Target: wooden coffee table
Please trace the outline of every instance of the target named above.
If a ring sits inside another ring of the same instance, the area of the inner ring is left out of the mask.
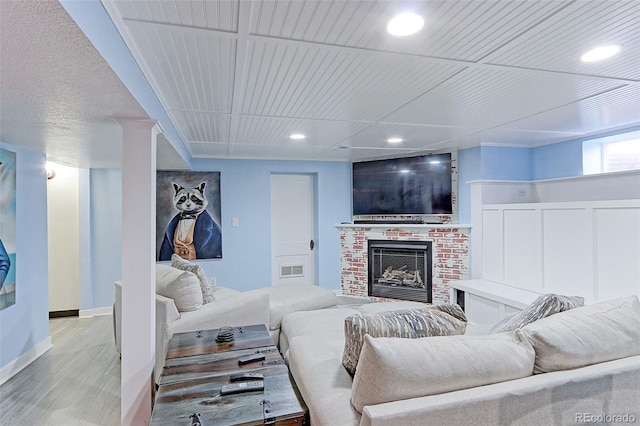
[[[193,415],[197,414],[202,426],[219,425],[303,425],[308,424],[308,411],[279,352],[264,325],[235,327],[235,341],[228,343],[216,343],[217,329],[175,334],[171,339],[156,398],[151,421],[151,425],[195,425]],[[223,385],[228,384],[230,375],[240,372],[256,372],[264,375],[264,391],[252,392],[221,396],[220,391]],[[239,365],[238,358],[259,352],[265,355],[265,361]]]

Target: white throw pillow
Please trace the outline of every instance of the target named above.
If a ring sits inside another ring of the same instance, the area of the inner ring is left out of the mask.
[[[535,355],[529,342],[518,331],[487,336],[467,336],[461,335],[428,337],[416,339],[390,338],[376,338],[366,335],[352,387],[351,403],[359,413],[366,406],[399,400],[437,394],[516,379],[531,376],[533,368]]]
[[[536,353],[536,359],[534,373],[541,373],[576,368],[631,356],[640,355],[640,303],[637,296],[631,296],[568,310],[537,321],[522,328],[523,334],[532,344]]]
[[[156,265],[156,293],[173,300],[179,312],[193,311],[199,309],[203,304],[202,294],[199,280],[193,273],[162,265]]]
[[[201,291],[204,305],[214,300],[214,294],[210,286],[210,281],[202,269],[198,264],[186,260],[175,254],[173,254],[171,258],[171,266],[178,269],[190,272],[195,274],[200,282]]]

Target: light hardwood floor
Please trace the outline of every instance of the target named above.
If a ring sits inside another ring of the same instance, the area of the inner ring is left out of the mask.
[[[0,425],[66,425],[120,425],[120,364],[119,355],[115,349],[111,315],[91,318],[60,318],[50,320],[50,330],[53,346],[50,350],[0,387]]]

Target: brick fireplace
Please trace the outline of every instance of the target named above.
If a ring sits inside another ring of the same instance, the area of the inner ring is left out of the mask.
[[[341,252],[341,290],[344,295],[369,296],[369,240],[382,241],[431,241],[431,294],[434,302],[449,302],[449,281],[469,279],[469,237],[470,225],[444,224],[433,225],[419,224],[394,225],[389,224],[341,224],[336,227],[340,230]]]

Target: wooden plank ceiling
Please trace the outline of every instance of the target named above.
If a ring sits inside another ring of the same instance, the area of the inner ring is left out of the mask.
[[[483,144],[532,147],[640,124],[640,1],[623,1],[405,1],[305,0],[247,1],[179,0],[157,1],[103,0],[105,6],[194,158],[247,158],[351,161],[471,147]],[[412,10],[425,17],[425,28],[411,36],[396,38],[385,32],[387,22],[396,12]],[[621,55],[600,63],[581,63],[579,57],[585,50],[605,42],[623,45]],[[292,132],[307,135],[301,142],[289,139]],[[390,136],[404,139],[401,144],[388,144]]]

